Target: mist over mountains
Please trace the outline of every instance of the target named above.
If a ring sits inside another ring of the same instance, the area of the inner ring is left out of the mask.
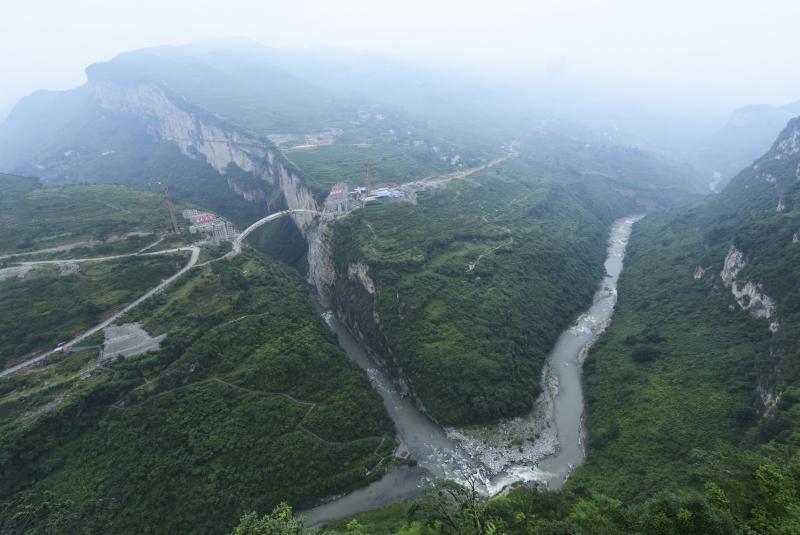
[[[741,94],[784,94],[734,87],[712,106],[700,97],[722,81],[681,94],[687,71],[719,76],[736,59],[723,54],[715,65],[683,55],[725,43],[689,40],[733,19],[727,10],[712,21],[628,28],[637,42],[600,31],[614,22],[606,12],[593,25],[559,8],[540,7],[570,21],[572,57],[591,58],[594,39],[597,65],[581,74],[555,58],[545,69],[526,68],[524,47],[490,59],[517,32],[538,27],[543,35],[558,36],[520,3],[506,37],[490,26],[470,38],[496,41],[481,51],[473,44],[442,62],[442,50],[404,56],[342,47],[270,47],[250,38],[212,39],[137,49],[85,66],[86,82],[70,89],[34,91],[0,116],[0,472],[0,533],[156,533],[476,535],[546,533],[796,533],[800,526],[800,101],[781,106],[746,102],[729,113],[727,103]],[[627,83],[605,49],[631,61]],[[464,39],[455,23],[441,34],[455,46]],[[312,14],[341,17],[320,3]],[[632,4],[618,15],[628,18],[642,8]],[[670,47],[657,36],[675,33]]]
[[[609,143],[638,147],[693,166],[711,182],[716,171],[726,180],[764,150],[797,109],[797,104],[778,107],[751,104],[735,111],[729,118],[714,113],[703,115],[674,103],[659,102],[628,88],[604,87],[601,80],[587,86],[584,81],[557,74],[529,78],[523,75],[490,78],[483,72],[468,73],[456,67],[447,69],[369,54],[331,49],[275,49],[248,39],[210,39],[188,45],[155,47],[122,54],[109,63],[93,65],[86,70],[90,81],[108,74],[129,81],[157,80],[179,93],[188,91],[221,116],[227,112],[213,94],[199,94],[192,80],[214,77],[217,95],[234,94],[260,104],[247,129],[269,114],[269,126],[257,133],[266,134],[302,129],[300,114],[337,120],[341,107],[368,102],[394,107],[421,122],[455,125],[474,136],[504,136],[517,129],[533,129],[598,143]],[[39,92],[24,99],[12,109],[0,129],[4,148],[0,154],[0,166],[9,171],[34,149],[26,139],[25,130],[35,124],[47,125],[47,136],[55,136],[81,104],[81,90],[67,92]],[[38,146],[51,142],[34,133]],[[292,118],[280,117],[291,109]]]

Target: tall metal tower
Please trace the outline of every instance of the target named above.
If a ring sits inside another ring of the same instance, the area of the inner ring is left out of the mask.
[[[164,202],[166,208],[170,219],[171,229],[174,234],[178,234],[179,233],[174,207],[171,200],[168,188],[161,182],[157,180],[153,180],[160,189]]]
[[[371,192],[371,181],[369,173],[369,162],[367,162],[364,167],[365,177],[365,196],[369,196]]]

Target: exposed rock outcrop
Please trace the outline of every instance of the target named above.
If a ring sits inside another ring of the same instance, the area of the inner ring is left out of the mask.
[[[733,246],[731,246],[726,256],[720,276],[726,287],[731,286],[739,272],[744,267],[745,262],[743,253]]]
[[[769,319],[769,327],[772,332],[777,332],[779,325],[777,320],[774,300],[763,292],[762,286],[751,281],[740,282],[736,280],[739,273],[746,265],[744,254],[734,246],[731,246],[726,256],[720,276],[726,287],[730,287],[732,293],[739,307],[754,317]]]
[[[307,235],[308,245],[308,282],[316,289],[318,301],[325,307],[330,306],[330,290],[336,280],[336,274],[331,247],[332,230],[327,221],[322,221],[316,228],[309,231]]]
[[[764,418],[771,416],[774,412],[781,398],[781,393],[776,392],[774,388],[770,388],[758,383],[757,392],[761,401],[761,416]]]
[[[375,294],[375,286],[373,281],[368,274],[369,266],[361,262],[348,265],[348,277],[358,279],[361,284],[369,294]]]
[[[309,246],[308,257],[309,268],[308,281],[316,289],[319,302],[326,307],[330,305],[330,291],[336,281],[336,273],[331,249],[332,229],[330,225],[331,219],[348,211],[347,197],[329,195],[325,200],[323,206],[324,216],[317,227],[310,231],[307,237]],[[347,185],[343,183],[338,183],[332,189],[347,193]],[[298,186],[304,191],[308,191],[300,184]]]
[[[706,269],[700,266],[697,266],[693,274],[693,278],[696,280],[700,280],[703,276],[705,273]]]
[[[785,159],[800,152],[800,126],[795,124],[794,128],[776,144],[773,153],[773,159],[778,160]]]
[[[92,96],[101,109],[120,114],[134,114],[145,122],[148,133],[156,139],[175,143],[183,154],[194,159],[203,158],[223,176],[232,164],[279,189],[290,209],[317,210],[316,203],[310,191],[305,188],[299,176],[275,147],[268,140],[244,133],[203,110],[194,107],[155,84],[124,85],[102,80],[94,80],[89,83]],[[228,185],[244,198],[250,200],[266,199],[265,193],[256,189],[246,188],[228,178]],[[304,235],[312,226],[313,214],[292,214],[293,219]]]

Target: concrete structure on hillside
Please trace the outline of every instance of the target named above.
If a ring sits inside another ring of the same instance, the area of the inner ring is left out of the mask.
[[[182,211],[182,216],[193,224],[188,228],[191,234],[202,233],[206,235],[207,239],[218,242],[223,241],[232,241],[238,236],[238,232],[230,222],[211,213],[193,209]]]

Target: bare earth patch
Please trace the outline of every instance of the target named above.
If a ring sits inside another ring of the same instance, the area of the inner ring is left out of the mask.
[[[160,348],[160,342],[165,338],[166,334],[153,338],[137,323],[132,323],[121,325],[110,325],[104,329],[105,339],[103,350],[101,354],[101,361],[117,357],[118,356],[126,357],[133,356],[157,350]]]

